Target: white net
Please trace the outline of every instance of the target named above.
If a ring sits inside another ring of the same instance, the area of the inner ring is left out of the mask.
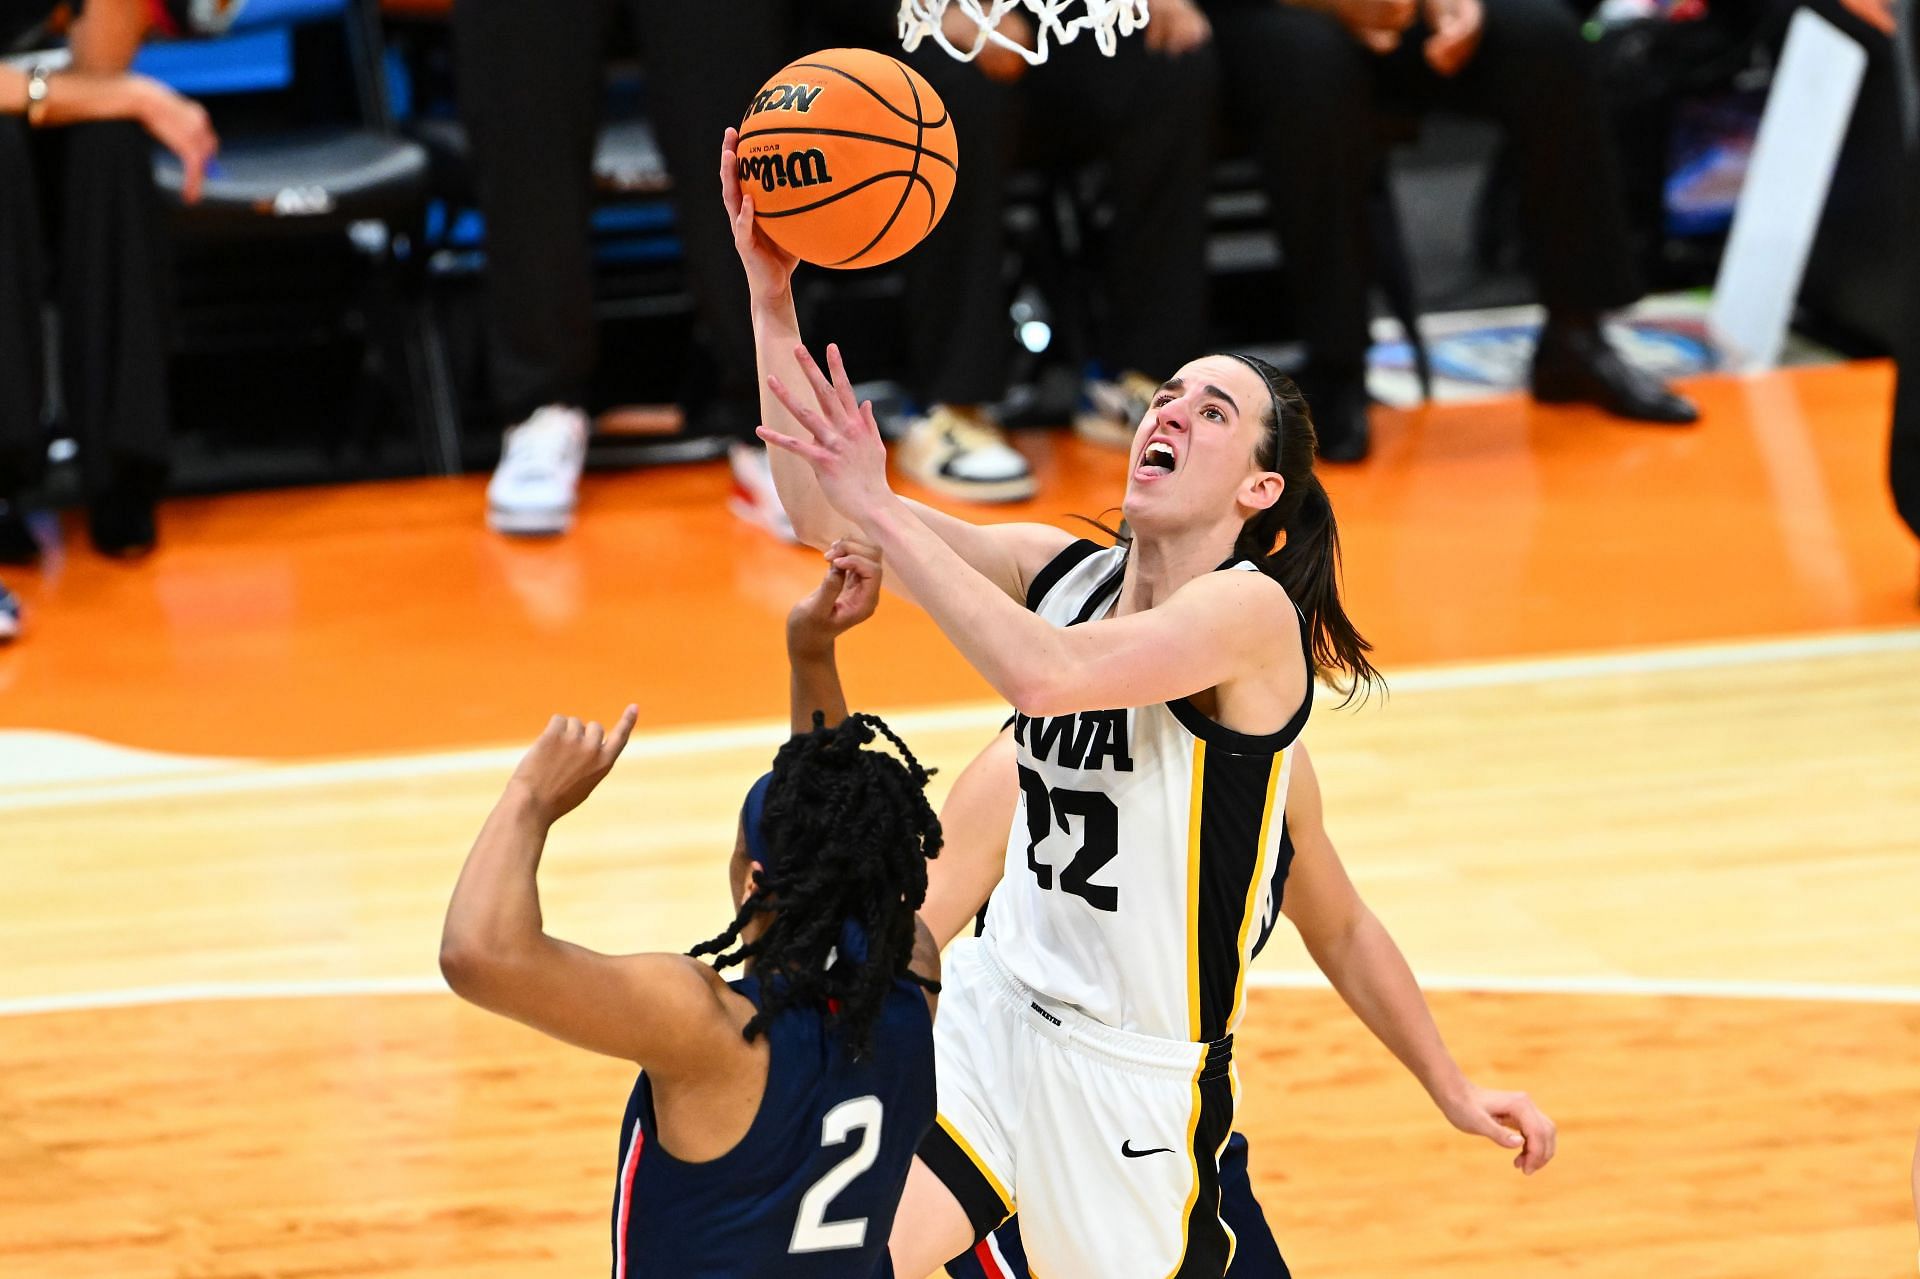
[[[1113,56],[1119,39],[1144,28],[1148,20],[1148,0],[900,0],[898,31],[905,50],[913,51],[929,36],[952,57],[969,62],[990,44],[1008,49],[1036,66],[1046,60],[1052,43],[1070,43],[1084,32],[1091,32],[1104,55]],[[1009,12],[1024,8],[1034,28],[1034,44],[1031,48],[1010,37],[1000,29]],[[955,14],[965,21],[948,21]]]

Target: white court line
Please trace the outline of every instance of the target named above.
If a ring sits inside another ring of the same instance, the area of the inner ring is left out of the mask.
[[[1901,628],[1717,645],[1694,645],[1524,661],[1412,669],[1389,677],[1389,692],[1417,693],[1736,667],[1880,654],[1920,652],[1920,628]],[[485,772],[508,773],[524,753],[524,746],[428,754],[383,756],[282,766],[265,761],[237,770],[0,791],[0,813],[153,799],[253,793],[371,781],[396,781]],[[634,738],[625,753],[632,759],[671,757],[762,747],[770,756],[789,731],[785,720],[768,720],[653,733]],[[1009,713],[1004,702],[969,704],[888,714],[887,719],[904,736],[939,731],[979,731],[984,736],[999,726]]]
[[[1920,1005],[1920,987],[1849,984],[1575,976],[1509,977],[1461,975],[1432,975],[1419,978],[1424,991],[1540,995],[1571,995]],[[200,1002],[442,994],[451,993],[440,977],[356,978],[294,982],[202,982],[16,998],[0,1000],[0,1017]],[[1320,973],[1254,971],[1248,974],[1248,984],[1258,989],[1331,989]]]
[[[1588,977],[1564,976],[1514,977],[1478,975],[1437,975],[1418,978],[1424,991],[1543,995],[1576,995],[1895,1004],[1920,1004],[1920,986],[1731,980],[1645,978],[1626,976]],[[1248,986],[1269,989],[1331,989],[1323,974],[1256,970],[1247,975]]]

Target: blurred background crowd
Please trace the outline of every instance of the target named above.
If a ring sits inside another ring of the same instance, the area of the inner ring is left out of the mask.
[[[154,514],[164,494],[491,469],[484,519],[502,535],[559,535],[572,525],[582,467],[728,461],[735,513],[776,536],[790,536],[752,433],[759,415],[745,287],[719,207],[717,142],[759,86],[789,58],[831,44],[900,51],[889,0],[90,0],[0,0],[0,565],[33,566],[53,534],[48,512],[76,507],[98,552],[136,558],[164,535]],[[1080,40],[1036,67],[1000,48],[959,63],[930,43],[908,56],[953,110],[962,148],[957,196],[937,231],[898,264],[860,273],[805,272],[802,321],[849,348],[911,478],[952,498],[994,504],[1036,495],[1018,429],[1054,425],[1123,449],[1152,387],[1185,358],[1229,344],[1269,352],[1297,376],[1313,408],[1326,461],[1365,464],[1371,404],[1396,359],[1417,389],[1501,374],[1430,350],[1419,317],[1530,302],[1534,319],[1500,351],[1505,374],[1544,403],[1584,402],[1654,429],[1688,428],[1699,416],[1658,357],[1609,321],[1653,291],[1668,295],[1711,283],[1793,0],[1153,0],[1151,26],[1108,59]],[[1813,3],[1868,51],[1868,71],[1801,293],[1795,328],[1846,355],[1911,354],[1920,320],[1912,127],[1914,39],[1886,0]],[[1892,469],[1905,516],[1920,528],[1920,408],[1905,377]],[[1017,12],[1001,33],[1025,44],[1035,33]]]

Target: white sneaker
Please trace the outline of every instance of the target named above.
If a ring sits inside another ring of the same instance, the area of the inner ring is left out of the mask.
[[[904,472],[926,487],[953,497],[976,502],[1014,502],[1034,497],[1038,485],[1025,458],[1010,445],[999,427],[977,411],[938,405],[925,417],[914,420],[894,451],[895,460]]]
[[[798,543],[793,527],[778,496],[773,479],[769,454],[767,448],[735,443],[728,448],[728,457],[733,479],[733,491],[728,501],[729,508],[737,517],[788,543]]]
[[[586,415],[577,408],[551,404],[540,409],[524,422],[506,431],[502,456],[487,489],[488,526],[498,532],[517,535],[551,535],[565,532],[571,525],[576,505],[578,485],[584,462],[588,432]]]
[[[18,600],[0,583],[0,643],[10,642],[18,633],[20,628],[21,612]]]

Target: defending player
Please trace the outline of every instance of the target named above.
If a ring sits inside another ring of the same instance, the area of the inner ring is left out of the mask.
[[[804,1279],[891,1277],[886,1242],[912,1156],[935,1114],[931,1016],[939,954],[915,912],[926,891],[926,859],[940,847],[939,825],[924,796],[925,772],[880,720],[848,715],[833,662],[833,638],[873,612],[879,567],[864,548],[845,547],[822,585],[789,617],[795,733],[748,795],[728,873],[736,915],[726,932],[692,953],[723,952],[712,966],[684,954],[601,955],[543,932],[535,874],[549,827],[582,802],[617,760],[638,713],[630,706],[611,733],[557,716],[519,766],[469,856],[449,908],[441,948],[441,971],[461,997],[580,1047],[637,1062],[642,1068],[623,1119],[612,1237],[614,1279],[773,1274]],[[891,741],[901,758],[868,747],[878,733]],[[747,967],[732,983],[717,971],[738,961]]]

